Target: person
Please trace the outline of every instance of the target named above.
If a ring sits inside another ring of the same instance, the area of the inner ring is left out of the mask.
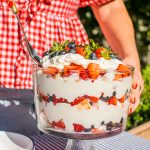
[[[131,101],[131,105],[129,111],[130,114],[136,109],[140,101],[140,95],[143,88],[143,81],[140,69],[140,65],[134,34],[133,25],[122,0],[47,0],[16,0],[16,5],[19,9],[19,17],[20,19],[28,39],[30,43],[40,56],[42,56],[44,52],[48,50],[54,41],[61,42],[65,40],[71,40],[76,41],[77,44],[88,43],[88,37],[81,22],[77,13],[78,8],[81,7],[91,6],[100,27],[112,49],[117,52],[124,62],[135,67],[135,71],[134,80],[132,88]],[[35,121],[29,108],[33,106],[33,98],[32,89],[33,85],[32,78],[32,62],[24,47],[23,37],[15,17],[8,6],[8,0],[2,0],[0,3],[0,66],[0,99],[3,101],[0,104],[0,111],[2,112],[0,116],[1,121],[0,124],[0,130],[7,130],[27,134],[38,134]],[[6,99],[10,102],[8,106],[5,103]],[[24,128],[29,128],[30,131],[24,130]]]

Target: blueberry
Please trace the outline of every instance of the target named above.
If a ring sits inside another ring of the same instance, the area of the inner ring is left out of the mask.
[[[93,60],[96,60],[97,58],[95,53],[93,52],[91,53],[89,58]]]
[[[68,45],[69,48],[71,49],[75,49],[76,45],[75,42],[70,42]]]
[[[91,125],[91,129],[94,129],[95,128],[94,125]]]
[[[102,120],[101,125],[104,125],[105,122],[103,121]]]
[[[112,121],[111,121],[106,124],[109,126],[113,126],[113,125]]]
[[[112,52],[110,55],[111,59],[116,59],[121,60],[118,56],[113,54]]]
[[[63,55],[67,53],[67,51],[63,50],[62,49],[59,53],[59,55]]]
[[[93,103],[91,102],[89,102],[92,107]]]
[[[118,123],[116,123],[114,124],[115,128],[121,128],[122,126],[122,124]]]
[[[49,96],[49,102],[53,102],[53,96]]]
[[[116,59],[117,58],[116,55],[115,56],[112,52],[110,55],[111,59]]]
[[[121,125],[123,122],[123,116],[120,121]]]
[[[84,132],[90,132],[91,130],[91,128],[86,128],[85,127]]]
[[[115,96],[116,96],[116,91],[114,91],[112,95]]]
[[[67,52],[75,54],[77,52],[73,49],[71,49]]]
[[[112,127],[109,125],[107,125],[106,128],[107,130],[111,131]]]
[[[46,53],[45,51],[43,55],[45,56],[49,55],[49,51],[46,51]]]
[[[108,95],[107,97],[101,97],[100,99],[105,102],[107,102],[109,99]]]

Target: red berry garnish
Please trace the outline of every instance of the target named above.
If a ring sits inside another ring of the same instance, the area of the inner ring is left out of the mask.
[[[72,107],[73,106],[76,105],[83,101],[84,99],[84,97],[80,97],[76,98],[73,102],[70,103]]]
[[[76,47],[76,53],[82,55],[80,56],[85,56],[86,54],[85,50],[84,52],[84,47],[80,46],[81,47]]]
[[[85,130],[83,129],[85,129],[83,125],[73,123],[75,124],[73,124],[74,128],[75,133],[76,132],[81,132]]]
[[[113,96],[108,100],[108,104],[115,105],[117,105],[117,98],[114,96]]]
[[[124,102],[126,98],[125,94],[123,97],[122,95],[122,97],[118,99],[120,103],[124,103]]]
[[[104,48],[97,48],[95,51],[96,57],[98,58],[102,57],[101,54],[101,50],[102,52]]]

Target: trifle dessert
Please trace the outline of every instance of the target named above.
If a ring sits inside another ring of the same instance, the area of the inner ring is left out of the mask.
[[[38,126],[40,130],[46,133],[55,133],[67,137],[74,138],[89,139],[98,138],[119,133],[125,129],[129,104],[128,96],[129,97],[132,82],[133,68],[123,63],[111,50],[101,46],[90,39],[90,44],[78,45],[74,42],[66,41],[62,43],[55,42],[49,51],[44,53],[43,62],[43,68],[36,67],[34,71],[35,104],[37,116]]]

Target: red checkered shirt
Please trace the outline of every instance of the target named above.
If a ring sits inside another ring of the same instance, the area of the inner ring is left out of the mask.
[[[37,51],[40,56],[49,49],[53,41],[57,41],[61,42],[65,40],[72,40],[77,42],[75,43],[87,43],[88,39],[87,35],[78,17],[77,13],[78,7],[84,7],[88,5],[99,4],[103,4],[111,0],[38,0],[38,4],[36,4],[35,0],[16,0],[17,7],[19,8],[19,16],[21,20],[23,27],[30,42],[33,47]],[[32,89],[32,63],[30,59],[28,54],[25,49],[22,36],[16,19],[7,5],[7,0],[0,0],[0,87],[12,88],[23,89]]]

